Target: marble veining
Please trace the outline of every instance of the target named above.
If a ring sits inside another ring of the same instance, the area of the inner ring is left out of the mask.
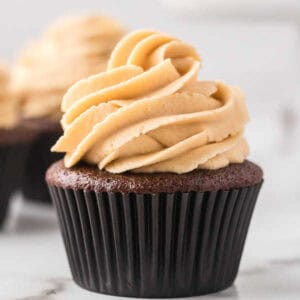
[[[291,267],[300,266],[300,255],[299,257],[287,259],[280,259],[271,261],[271,264],[276,266],[287,267]]]
[[[23,298],[16,298],[16,300],[46,300],[55,299],[55,296],[57,296],[61,294],[65,291],[67,282],[70,282],[70,279],[50,279],[46,281],[52,285],[50,286],[52,287],[41,290],[38,294],[33,295]]]

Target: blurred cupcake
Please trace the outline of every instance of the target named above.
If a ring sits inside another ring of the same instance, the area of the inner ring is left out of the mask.
[[[154,31],[138,31],[130,34],[120,41],[111,56],[107,71],[80,81],[70,88],[62,102],[64,134],[53,147],[54,151],[66,153],[65,160],[53,164],[47,172],[46,179],[59,216],[61,228],[74,280],[81,286],[92,291],[121,296],[144,297],[178,297],[198,295],[219,291],[230,286],[236,277],[251,217],[262,182],[262,169],[246,159],[249,150],[243,132],[249,117],[243,95],[239,89],[221,82],[197,80],[201,60],[193,47],[175,38]]]
[[[57,139],[61,133],[61,128],[59,122],[61,116],[60,107],[62,97],[70,86],[81,78],[103,71],[106,67],[109,56],[113,48],[124,33],[124,29],[115,21],[109,18],[95,15],[91,16],[67,17],[56,22],[44,33],[40,39],[31,43],[21,54],[14,68],[14,90],[20,99],[22,107],[22,115],[28,127],[38,133],[38,137],[32,146],[31,155],[28,162],[27,173],[23,187],[23,192],[28,199],[35,200],[50,201],[44,179],[45,170],[52,162],[62,156],[49,153],[49,148]]]
[[[10,76],[9,69],[4,65],[0,63],[0,227],[2,226],[8,209],[9,200],[11,196],[20,186],[29,147],[33,137],[32,133],[27,130],[23,125],[19,123],[19,107],[16,98],[14,98],[10,88]]]

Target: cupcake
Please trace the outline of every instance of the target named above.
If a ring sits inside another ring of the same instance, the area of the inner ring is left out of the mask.
[[[75,282],[83,288],[96,292],[121,296],[144,297],[179,297],[200,295],[219,291],[231,286],[236,278],[251,218],[262,181],[263,174],[259,166],[247,160],[249,149],[243,131],[249,118],[243,95],[239,88],[217,81],[201,81],[197,79],[201,60],[195,49],[188,44],[173,37],[153,31],[141,30],[129,34],[120,41],[113,51],[106,71],[78,82],[69,89],[62,102],[62,124],[64,133],[53,147],[53,151],[65,153],[65,158],[53,164],[47,171],[46,180],[58,213],[62,233],[71,270]]]
[[[8,210],[9,200],[12,194],[20,187],[21,179],[24,169],[29,146],[33,138],[32,134],[27,131],[22,124],[19,124],[19,113],[18,104],[11,91],[10,86],[10,70],[4,65],[0,63],[0,227],[2,227],[5,218]]]
[[[62,157],[60,154],[49,153],[49,149],[62,133],[59,121],[61,117],[60,107],[63,96],[70,86],[80,79],[105,70],[109,56],[115,45],[124,33],[124,29],[116,22],[110,18],[93,15],[87,16],[67,17],[55,22],[38,40],[31,43],[21,54],[15,66],[13,84],[15,92],[20,99],[22,106],[22,115],[28,127],[32,130],[37,132],[38,136],[33,144],[27,167],[26,177],[24,177],[23,192],[27,199],[49,202],[50,200],[47,188],[44,182],[44,175],[47,168],[52,162]]]

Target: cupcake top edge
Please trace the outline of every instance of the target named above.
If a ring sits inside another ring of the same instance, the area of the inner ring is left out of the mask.
[[[98,193],[106,192],[128,194],[132,193],[139,194],[150,194],[165,193],[169,194],[178,192],[183,193],[217,191],[228,191],[234,189],[248,188],[262,183],[263,177],[262,169],[257,165],[247,160],[240,164],[230,164],[228,167],[215,170],[209,170],[199,169],[186,173],[178,175],[174,173],[134,173],[130,172],[119,174],[115,174],[104,171],[100,171],[93,166],[81,163],[71,168],[65,168],[63,160],[59,160],[51,165],[47,171],[45,178],[48,184],[57,188],[76,190],[92,191]]]
[[[65,95],[62,102],[63,115],[61,123],[65,132],[53,147],[52,151],[65,153],[65,167],[71,167],[82,161],[112,173],[123,173],[129,171],[135,173],[155,173],[168,172],[180,174],[189,172],[196,169],[218,169],[233,163],[242,163],[249,154],[248,144],[244,137],[244,128],[249,118],[243,94],[240,89],[220,81],[198,81],[198,73],[201,66],[201,58],[194,47],[174,37],[152,30],[139,30],[128,34],[116,45],[110,57],[106,71],[81,80],[72,86]]]

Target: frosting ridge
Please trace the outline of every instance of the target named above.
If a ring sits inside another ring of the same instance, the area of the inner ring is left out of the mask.
[[[152,30],[140,30],[129,34],[118,43],[111,55],[106,72],[101,73],[80,81],[71,87],[64,97],[62,104],[63,117],[61,122],[65,133],[51,150],[66,153],[65,164],[68,168],[82,160],[113,173],[132,172],[166,172],[185,173],[197,168],[216,169],[235,163],[243,162],[248,153],[248,145],[243,136],[244,127],[249,118],[243,95],[239,89],[216,81],[198,81],[197,78],[201,63],[201,59],[193,47],[173,37]]]

